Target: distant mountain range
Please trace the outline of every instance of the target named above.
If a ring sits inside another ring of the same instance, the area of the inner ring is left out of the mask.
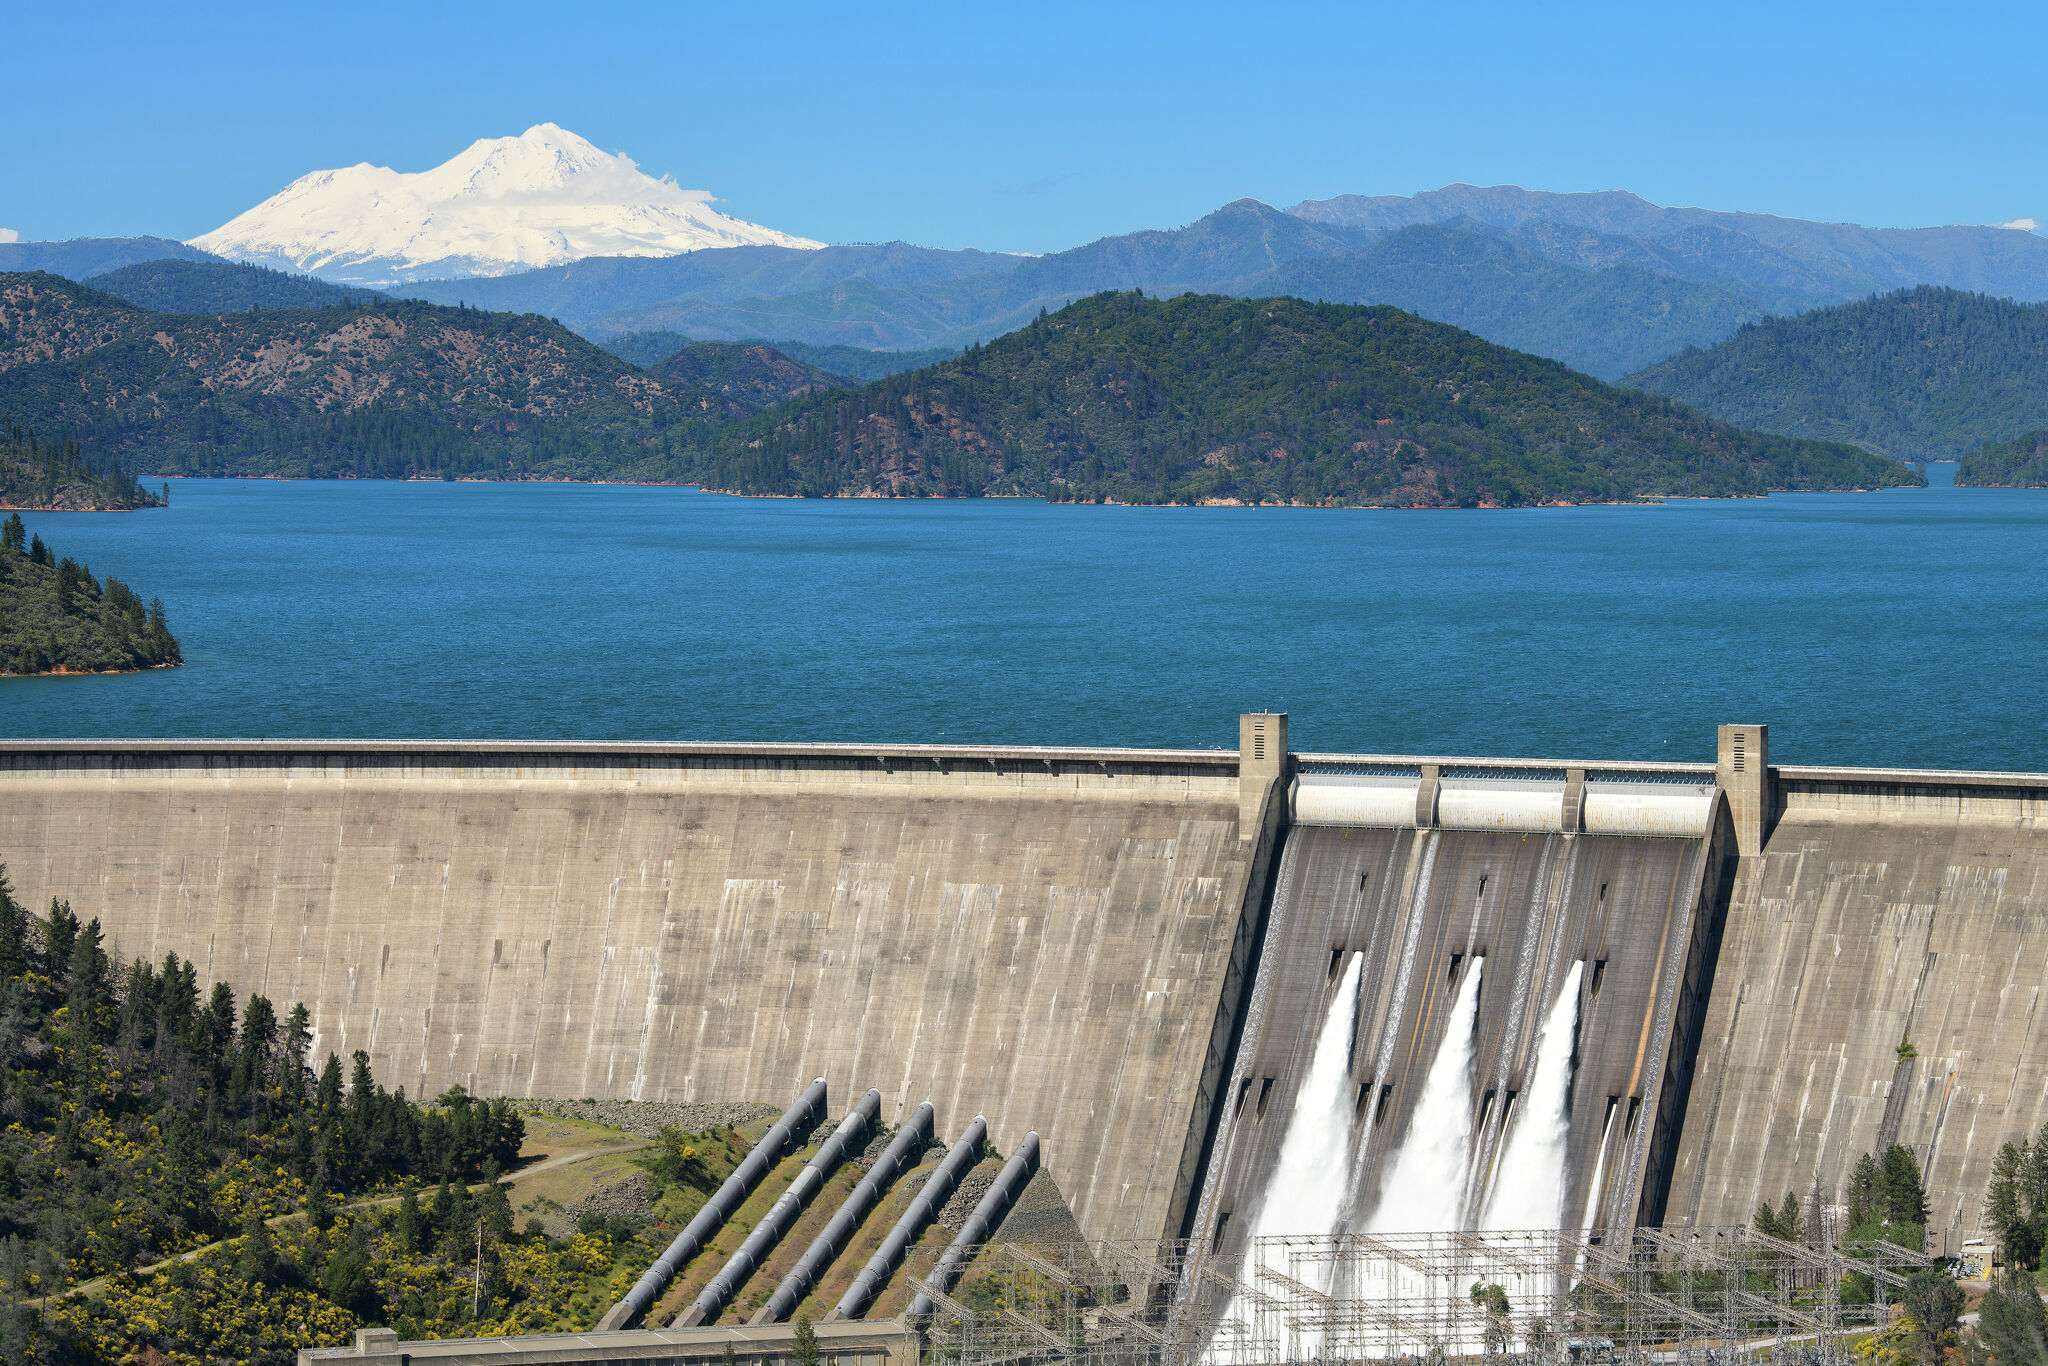
[[[701,218],[702,201],[549,124],[515,138],[483,141],[437,170],[411,177],[369,166],[319,174],[196,243],[246,259],[355,280],[399,279],[393,291],[436,303],[545,314],[600,342],[653,332],[687,338],[871,350],[954,349],[1000,335],[1049,310],[1107,288],[1391,304],[1610,379],[1731,336],[1745,324],[1926,283],[2027,301],[2048,299],[2048,237],[2010,227],[1884,229],[1653,205],[1627,192],[1568,194],[1457,185],[1408,197],[1341,196],[1280,209],[1241,199],[1183,228],[1122,234],[1042,257],[890,245],[824,247],[717,216]],[[134,242],[0,245],[0,262],[84,278],[140,261]],[[562,263],[526,271],[518,263],[539,258]],[[203,255],[167,242],[161,255]]]
[[[2048,298],[2048,238],[2001,228],[1878,229],[1654,206],[1628,194],[1554,195],[1504,188],[1453,187],[1412,198],[1319,200],[1286,212],[1240,199],[1182,229],[1124,234],[1047,256],[1019,258],[893,245],[799,253],[762,247],[644,262],[594,260],[505,278],[408,286],[414,296],[549,313],[598,340],[655,329],[693,337],[900,349],[960,345],[991,339],[1048,309],[1106,288],[1389,303],[1611,379],[1689,346],[1706,346],[1763,317],[1842,302],[1910,283],[1946,284],[2027,299]]]
[[[710,486],[752,493],[903,496],[1007,494],[1149,503],[1264,502],[1389,506],[1522,506],[1560,501],[1622,501],[1657,496],[1755,494],[1775,489],[1870,488],[1920,482],[1906,467],[1853,447],[1751,434],[1655,396],[1611,387],[1554,363],[1487,343],[1459,330],[1393,309],[1188,295],[1161,301],[1130,292],[1095,295],[945,363],[852,390],[828,389],[712,433],[707,450],[685,458],[685,471]]]
[[[1750,326],[1712,348],[1686,351],[1628,376],[1623,383],[1661,393],[1743,426],[1790,436],[1851,442],[1901,460],[1954,459],[1982,445],[2048,426],[2048,303],[2026,305],[1951,289],[1925,286]]]
[[[186,313],[238,312],[253,309],[307,308],[366,301],[379,297],[375,291],[333,284],[316,278],[262,267],[218,261],[160,259],[135,264],[85,278],[86,285],[155,311]]]
[[[1373,231],[1464,220],[1491,226],[1550,258],[1594,268],[1631,264],[1740,293],[1781,314],[1907,285],[1938,284],[2024,300],[2048,299],[2048,237],[2012,227],[1955,226],[1905,229],[1876,229],[1747,213],[1660,207],[1622,191],[1566,194],[1460,184],[1408,197],[1348,195],[1297,204],[1288,212],[1313,222]]]
[[[543,122],[514,137],[479,140],[447,162],[424,172],[406,173],[367,164],[303,175],[277,194],[191,242],[193,246],[225,258],[310,273],[337,283],[382,287],[400,282],[461,276],[493,276],[590,257],[646,257],[758,243],[812,249],[822,244],[730,217],[711,208],[712,197],[645,174],[627,157],[602,152],[579,135]]]
[[[84,238],[61,241],[0,243],[0,273],[43,271],[78,280],[140,263],[167,260],[218,262],[222,259],[186,244],[158,237],[144,236],[124,238]]]

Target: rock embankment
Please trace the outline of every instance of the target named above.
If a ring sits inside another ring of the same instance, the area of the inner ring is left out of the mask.
[[[672,1125],[690,1134],[718,1128],[736,1128],[782,1113],[776,1106],[755,1102],[697,1103],[605,1100],[573,1100],[569,1101],[518,1099],[513,1102],[526,1113],[554,1116],[605,1125],[645,1137],[654,1138],[662,1127]]]

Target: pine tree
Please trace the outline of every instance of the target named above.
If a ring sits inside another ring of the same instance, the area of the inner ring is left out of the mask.
[[[1853,1230],[1880,1218],[1877,1195],[1878,1163],[1873,1155],[1866,1152],[1855,1163],[1848,1186],[1846,1201],[1848,1227]]]
[[[820,1355],[818,1340],[807,1314],[800,1312],[797,1316],[790,1346],[791,1357],[796,1366],[817,1366]]]
[[[45,963],[48,972],[60,986],[65,983],[71,957],[77,938],[79,926],[68,902],[53,898],[51,904],[45,932]]]
[[[26,910],[14,899],[13,890],[7,878],[4,862],[0,862],[0,982],[11,980],[27,972],[30,960],[29,925],[30,918]]]
[[[1880,1163],[1877,1187],[1878,1205],[1881,1216],[1888,1224],[1899,1227],[1924,1227],[1928,1214],[1920,1170],[1910,1150],[1895,1142],[1888,1147]]]

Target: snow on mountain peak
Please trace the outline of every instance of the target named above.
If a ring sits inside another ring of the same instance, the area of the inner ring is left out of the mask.
[[[424,172],[404,173],[366,163],[303,175],[272,197],[190,244],[225,257],[302,271],[335,281],[376,287],[432,278],[502,275],[593,256],[664,256],[726,246],[771,245],[810,249],[823,245],[717,213],[709,192],[681,189],[673,179],[649,176],[624,154],[609,154],[554,123],[539,123],[516,136],[478,140],[451,159]]]

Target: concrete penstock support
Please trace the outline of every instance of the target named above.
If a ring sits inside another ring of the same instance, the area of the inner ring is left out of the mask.
[[[780,1242],[794,1222],[871,1127],[882,1103],[879,1090],[870,1089],[835,1129],[718,1273],[702,1289],[693,1304],[670,1325],[679,1328],[695,1327],[716,1318],[759,1265]]]
[[[821,1077],[814,1080],[752,1150],[693,1219],[621,1301],[612,1307],[598,1324],[597,1332],[615,1331],[635,1327],[681,1268],[697,1254],[777,1161],[821,1120],[826,1100],[826,1080]]]
[[[784,1322],[813,1288],[896,1178],[913,1164],[931,1140],[934,1124],[934,1108],[929,1101],[920,1104],[909,1120],[905,1122],[870,1171],[862,1179],[750,1324]]]
[[[890,1274],[943,1206],[966,1172],[975,1164],[987,1135],[986,1120],[977,1115],[912,1201],[827,1319],[828,1323],[844,1319],[857,1319],[864,1315]]]
[[[935,1266],[929,1280],[940,1292],[950,1290],[977,1249],[999,1228],[1003,1218],[1038,1168],[1039,1137],[1029,1132]],[[936,1307],[929,1294],[919,1293],[911,1302],[904,1318],[913,1326],[921,1325]]]

